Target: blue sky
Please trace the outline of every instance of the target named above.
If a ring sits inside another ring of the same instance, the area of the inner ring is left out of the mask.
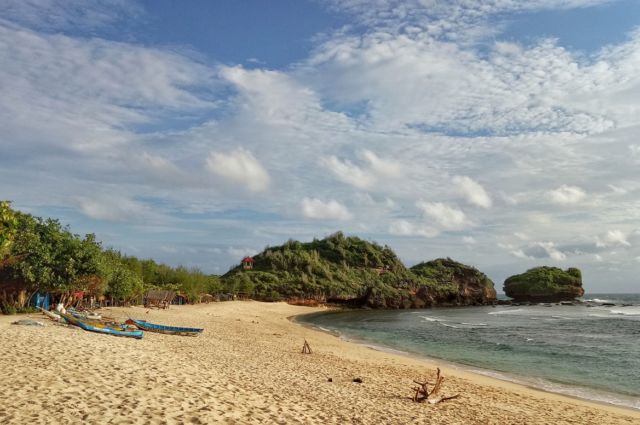
[[[250,1],[0,0],[0,198],[13,200],[15,207],[43,216],[58,217],[77,233],[94,232],[105,244],[135,255],[221,274],[245,256],[290,239],[308,240],[340,230],[391,246],[408,265],[446,255],[481,268],[500,286],[506,276],[539,265],[582,268],[588,292],[638,292],[640,263],[640,102],[640,1],[570,0],[496,1],[378,0]]]

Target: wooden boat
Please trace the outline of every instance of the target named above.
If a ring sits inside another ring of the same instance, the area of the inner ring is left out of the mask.
[[[110,325],[94,322],[90,323],[77,318],[69,314],[62,314],[62,317],[69,323],[79,327],[87,331],[118,336],[129,337],[141,339],[145,333],[141,330],[131,330],[130,328],[120,325]]]
[[[102,319],[102,315],[97,313],[94,313],[86,311],[78,311],[74,309],[70,308],[66,311],[71,314],[75,317],[82,320],[85,319],[96,320],[100,320]]]
[[[198,328],[178,327],[155,324],[143,320],[129,319],[124,323],[132,324],[142,330],[146,331],[159,333],[176,335],[195,336],[203,332],[204,329]]]
[[[56,322],[64,323],[65,321],[58,313],[46,310],[40,307],[37,307],[40,311],[50,319]]]

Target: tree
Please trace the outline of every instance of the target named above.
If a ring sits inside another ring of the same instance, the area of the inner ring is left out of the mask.
[[[86,235],[84,239],[71,233],[67,227],[63,227],[58,220],[36,218],[28,214],[18,213],[17,218],[18,225],[15,240],[12,246],[13,255],[21,257],[19,261],[11,265],[12,273],[15,278],[24,282],[28,289],[38,288],[60,293],[87,289],[82,287],[89,277],[99,277],[102,273],[101,261],[102,249],[93,234]]]
[[[8,259],[17,232],[18,222],[15,211],[11,210],[11,205],[9,201],[0,201],[0,266],[1,268],[5,260]]]
[[[133,272],[121,264],[117,264],[110,274],[107,285],[107,294],[113,299],[119,301],[129,301],[137,296],[141,295],[144,290],[144,286],[141,278]]]

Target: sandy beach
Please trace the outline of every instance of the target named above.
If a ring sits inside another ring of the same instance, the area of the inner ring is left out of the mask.
[[[47,423],[66,424],[85,423],[135,424],[212,423],[280,423],[457,424],[640,424],[640,412],[563,397],[443,366],[445,394],[461,394],[460,398],[437,405],[419,404],[411,401],[412,380],[427,377],[432,381],[437,363],[375,350],[293,323],[288,317],[324,309],[292,306],[286,304],[238,301],[190,306],[172,306],[168,311],[148,310],[140,307],[107,309],[107,313],[124,319],[127,315],[159,323],[206,328],[199,337],[183,337],[148,333],[140,340],[99,335],[45,321],[45,328],[10,325],[18,316],[0,316],[0,424]],[[310,356],[300,353],[305,337],[314,351]],[[361,378],[362,383],[354,383],[352,378]]]

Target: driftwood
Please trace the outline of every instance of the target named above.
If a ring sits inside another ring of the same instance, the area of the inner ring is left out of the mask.
[[[310,346],[306,340],[305,338],[304,343],[304,344],[302,348],[302,353],[305,354],[311,354],[312,352]]]
[[[426,381],[422,382],[415,380],[413,382],[418,385],[412,389],[416,392],[413,397],[413,401],[418,402],[427,402],[431,404],[436,404],[441,402],[459,397],[459,394],[451,396],[439,395],[440,390],[444,379],[439,368],[437,368],[437,374],[435,383],[432,384]],[[433,385],[433,388],[429,392],[428,385]]]

